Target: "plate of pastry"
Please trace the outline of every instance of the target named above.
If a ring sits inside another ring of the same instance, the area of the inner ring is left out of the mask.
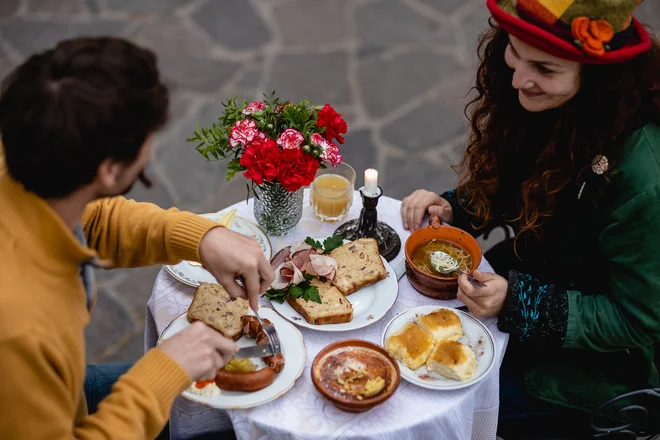
[[[385,259],[379,255],[377,242],[373,239],[364,238],[349,242],[338,236],[322,239],[308,238],[283,249],[275,255],[271,261],[276,277],[271,289],[265,294],[276,311],[287,320],[299,326],[325,332],[349,331],[365,327],[378,321],[390,310],[398,297],[398,285],[395,273]]]
[[[473,385],[485,378],[494,365],[495,359],[495,345],[492,335],[485,325],[470,314],[454,309],[435,306],[421,306],[409,310],[392,319],[383,332],[382,345],[399,363],[402,378],[421,387],[439,390],[454,390]]]
[[[282,318],[272,309],[261,307],[258,312],[264,321],[273,325],[278,333],[281,345],[281,354],[260,358],[234,358],[228,364],[218,371],[215,379],[195,382],[181,394],[187,399],[211,407],[223,409],[251,408],[272,401],[289,391],[301,375],[305,367],[306,352],[302,334],[296,327]],[[239,298],[232,300],[227,292],[218,284],[202,283],[197,289],[189,310],[174,320],[164,331],[158,340],[158,344],[187,327],[194,321],[202,321],[228,338],[235,340],[240,347],[268,344],[268,339],[245,299]]]
[[[209,219],[231,230],[251,237],[255,239],[262,249],[267,259],[272,258],[272,247],[267,235],[254,223],[242,217],[236,215],[236,208],[231,210],[210,214],[201,214],[202,217]],[[196,287],[204,282],[209,283],[217,283],[215,277],[197,262],[187,261],[182,261],[175,265],[165,265],[164,267],[170,275],[179,281],[189,286]]]

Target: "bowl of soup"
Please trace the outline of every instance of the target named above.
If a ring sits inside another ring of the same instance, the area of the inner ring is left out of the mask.
[[[436,299],[447,300],[456,298],[458,286],[458,274],[443,274],[435,270],[430,261],[429,255],[437,250],[447,253],[458,261],[460,271],[470,274],[478,268],[482,258],[482,251],[478,242],[468,233],[456,227],[443,225],[438,228],[428,227],[419,229],[411,234],[405,243],[406,266],[406,273],[412,286],[423,295]]]

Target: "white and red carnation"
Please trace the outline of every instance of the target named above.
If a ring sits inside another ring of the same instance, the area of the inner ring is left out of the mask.
[[[250,115],[257,112],[262,111],[266,108],[267,105],[263,102],[259,101],[253,101],[255,102],[251,102],[241,111],[245,115]]]
[[[246,119],[237,121],[231,129],[230,144],[233,148],[240,145],[246,145],[258,138],[264,138],[263,134],[256,127],[255,121]]]
[[[311,136],[311,141],[313,145],[320,146],[323,148],[323,151],[319,157],[322,161],[330,163],[331,166],[336,167],[342,163],[343,159],[339,152],[339,147],[331,141],[328,140],[319,134],[316,133]]]
[[[286,108],[289,107],[293,107],[293,104],[289,103],[285,104],[280,104],[276,107],[275,111],[276,113],[280,113],[282,111]]]
[[[281,146],[284,149],[291,149],[300,148],[300,146],[304,141],[304,136],[297,130],[292,128],[288,128],[282,133],[277,140],[277,144]]]

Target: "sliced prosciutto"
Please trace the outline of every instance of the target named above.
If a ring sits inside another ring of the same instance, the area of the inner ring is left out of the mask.
[[[311,256],[316,254],[316,250],[310,247],[309,249],[301,250],[292,255],[291,259],[295,266],[303,272],[309,271],[310,264],[310,260]]]
[[[325,255],[311,254],[309,258],[310,263],[315,273],[331,281],[334,279],[338,265],[336,260],[333,258]]]
[[[286,289],[290,284],[296,285],[306,280],[305,279],[302,272],[296,267],[292,261],[288,261],[279,265],[275,271],[276,278],[275,279],[271,286],[273,289],[282,290]]]
[[[295,243],[290,247],[290,253],[293,255],[300,251],[306,250],[308,249],[312,249],[312,246],[305,242],[306,241],[303,241]]]
[[[275,269],[281,265],[283,263],[287,261],[290,261],[291,252],[290,247],[285,247],[287,248],[284,248],[275,255],[271,260],[271,266]]]

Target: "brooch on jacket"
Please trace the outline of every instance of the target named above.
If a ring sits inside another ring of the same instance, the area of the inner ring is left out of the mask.
[[[607,157],[599,154],[600,155],[596,155],[592,161],[591,166],[592,171],[597,175],[603,175],[607,171],[609,167],[609,163]],[[586,180],[581,186],[580,190],[577,197],[578,201],[581,197],[584,189],[586,185]]]
[[[594,173],[598,175],[602,175],[608,170],[609,164],[607,157],[599,154],[600,155],[595,156],[592,162],[591,168]]]

